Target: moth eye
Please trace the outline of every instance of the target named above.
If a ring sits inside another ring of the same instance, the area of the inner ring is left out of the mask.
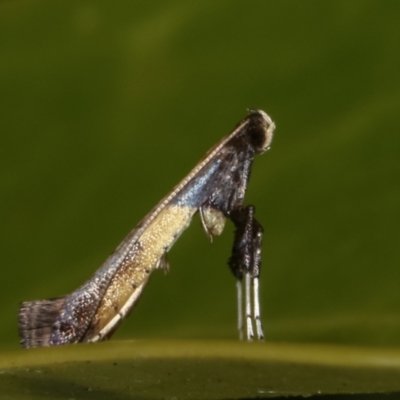
[[[250,131],[249,140],[250,138],[250,143],[256,152],[257,151],[263,151],[265,143],[266,138],[265,135],[265,129],[263,126],[259,125],[254,125]]]

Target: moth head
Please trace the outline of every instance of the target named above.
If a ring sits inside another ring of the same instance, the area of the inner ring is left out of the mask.
[[[262,153],[269,149],[272,141],[273,135],[275,129],[275,125],[271,118],[262,110],[252,110],[247,118],[249,122],[247,136],[250,145],[253,149],[256,154]]]

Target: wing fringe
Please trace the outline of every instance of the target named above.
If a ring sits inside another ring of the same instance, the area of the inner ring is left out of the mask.
[[[19,310],[19,333],[21,346],[25,348],[50,346],[50,338],[53,325],[55,322],[65,301],[65,297],[55,298],[54,299],[23,302]]]

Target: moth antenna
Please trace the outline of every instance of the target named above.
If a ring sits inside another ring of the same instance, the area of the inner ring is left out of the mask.
[[[53,325],[65,301],[65,297],[61,297],[59,298],[27,302],[22,303],[19,312],[19,328],[20,342],[22,347],[27,348],[34,347],[49,346],[50,338]]]

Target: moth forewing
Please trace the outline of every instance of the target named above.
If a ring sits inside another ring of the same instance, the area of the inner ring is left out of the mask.
[[[182,181],[164,198],[152,210],[124,240],[91,278],[79,288],[67,296],[50,300],[24,302],[19,311],[19,330],[22,347],[49,346],[81,342],[95,342],[109,338],[136,304],[152,271],[158,268],[168,271],[167,252],[190,223],[195,213],[199,212],[204,229],[210,238],[222,233],[226,219],[230,219],[236,227],[235,239],[229,264],[234,275],[238,280],[238,327],[240,332],[243,319],[241,303],[242,280],[245,276],[245,308],[248,340],[253,336],[252,325],[254,320],[258,336],[262,337],[258,292],[258,281],[260,264],[261,238],[262,228],[254,218],[254,206],[243,206],[243,200],[249,178],[254,156],[263,152],[269,148],[275,126],[269,116],[262,111],[256,110],[251,112],[230,134],[217,143]]]

